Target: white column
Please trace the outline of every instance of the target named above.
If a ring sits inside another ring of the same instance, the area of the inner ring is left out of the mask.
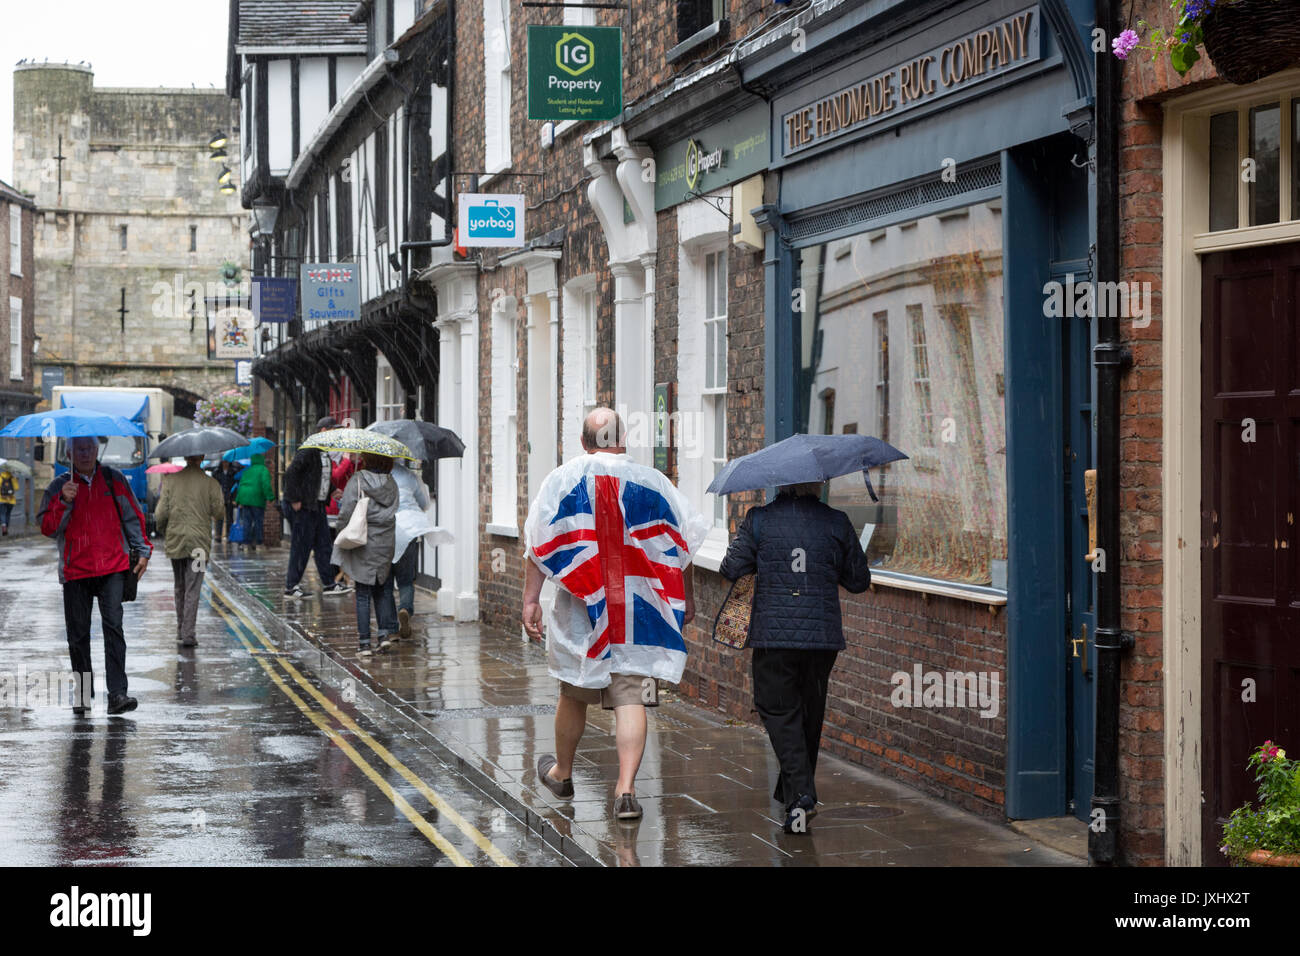
[[[559,382],[560,348],[559,328],[560,298],[560,290],[556,288],[547,291],[550,312],[549,323],[551,365],[550,372],[550,397],[548,408],[552,417],[552,426],[555,436],[556,460],[562,460],[563,437],[560,422],[561,412],[559,406],[560,387]],[[550,462],[553,467],[557,462]]]
[[[461,462],[461,486],[465,492],[459,500],[456,540],[459,560],[456,571],[457,589],[455,616],[457,621],[473,621],[478,619],[477,593],[479,548],[479,444],[478,413],[479,405],[477,369],[478,363],[477,314],[461,319],[459,326],[460,350],[461,427],[460,434],[466,448]]]
[[[458,522],[465,490],[462,486],[461,459],[443,458],[438,461],[438,523],[455,535],[455,543],[438,545],[438,569],[442,582],[436,598],[440,616],[454,616],[457,592],[455,575],[459,572],[460,556],[457,552],[461,546]],[[440,371],[438,384],[439,396],[440,424],[455,431],[464,438],[460,388],[460,340],[457,321],[439,321],[437,325],[439,336]]]

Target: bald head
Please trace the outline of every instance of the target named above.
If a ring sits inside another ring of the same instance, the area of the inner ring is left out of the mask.
[[[588,414],[584,421],[581,436],[581,444],[588,453],[605,452],[617,454],[625,454],[625,430],[622,420],[614,410],[606,407],[598,407]]]

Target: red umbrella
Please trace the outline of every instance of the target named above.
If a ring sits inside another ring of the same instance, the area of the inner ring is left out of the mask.
[[[155,464],[146,469],[146,474],[154,474],[158,473],[165,474],[169,474],[179,472],[183,470],[184,466],[170,463]]]

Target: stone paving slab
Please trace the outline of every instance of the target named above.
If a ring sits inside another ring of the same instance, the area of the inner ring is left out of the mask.
[[[558,685],[547,673],[545,650],[514,635],[438,617],[435,597],[418,588],[412,638],[370,658],[358,658],[353,597],[323,597],[311,567],[302,583],[308,597],[290,602],[282,596],[287,547],[260,549],[253,556],[226,548],[216,555],[209,583],[272,630],[272,639],[327,681],[355,681],[356,707],[385,716],[417,737],[494,795],[572,861],[598,865],[911,866],[1073,866],[1086,862],[1051,849],[1005,826],[987,821],[823,752],[818,763],[818,788],[822,804],[806,835],[786,835],[780,829],[780,807],[770,798],[778,767],[762,728],[723,720],[663,689],[660,707],[649,710],[649,739],[636,787],[644,818],[631,824],[614,820],[611,810],[617,764],[612,713],[593,707],[574,769],[575,799],[559,800],[537,781],[538,757],[554,751],[553,715]]]

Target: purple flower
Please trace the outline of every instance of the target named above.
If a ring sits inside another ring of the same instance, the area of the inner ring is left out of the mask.
[[[1113,40],[1112,44],[1114,55],[1121,60],[1126,60],[1128,55],[1139,43],[1139,38],[1135,31],[1131,29],[1125,29]]]

